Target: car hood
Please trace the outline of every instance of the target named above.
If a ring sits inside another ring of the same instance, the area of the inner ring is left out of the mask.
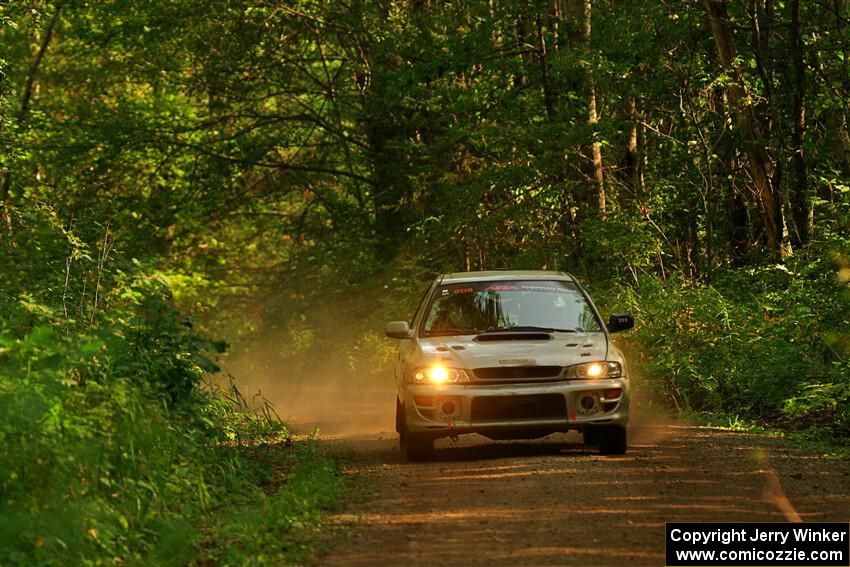
[[[594,360],[605,360],[608,352],[607,336],[603,332],[591,333],[556,333],[551,334],[555,339],[539,340],[524,340],[515,338],[511,340],[498,340],[476,341],[471,336],[457,337],[437,337],[420,339],[419,347],[422,364],[439,362],[456,368],[473,369],[503,366],[568,366]]]

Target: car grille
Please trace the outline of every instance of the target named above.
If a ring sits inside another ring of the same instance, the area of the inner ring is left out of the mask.
[[[551,379],[559,377],[562,371],[562,366],[502,366],[500,367],[491,367],[474,369],[473,372],[477,379],[492,381],[547,379]]]
[[[565,397],[560,394],[540,394],[538,395],[489,396],[476,397],[472,400],[471,407],[471,421],[522,420],[557,418],[566,418],[567,413]]]

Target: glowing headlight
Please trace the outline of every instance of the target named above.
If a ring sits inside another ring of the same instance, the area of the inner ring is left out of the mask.
[[[610,362],[600,361],[598,362],[590,362],[570,367],[568,370],[567,376],[571,378],[584,379],[615,378],[621,377],[622,371],[620,364],[616,362]]]
[[[442,383],[447,381],[449,373],[447,369],[443,367],[434,367],[430,369],[430,378],[432,382],[437,383]]]
[[[464,370],[451,368],[447,368],[442,366],[434,366],[426,368],[418,368],[413,372],[411,382],[419,384],[427,383],[434,384],[469,382],[469,377]]]

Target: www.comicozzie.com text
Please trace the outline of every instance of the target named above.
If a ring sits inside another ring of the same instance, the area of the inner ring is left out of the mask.
[[[669,533],[672,541],[683,541],[697,544],[702,543],[721,543],[725,545],[734,542],[774,542],[786,544],[792,534],[795,542],[844,542],[848,532],[842,531],[835,531],[826,529],[816,530],[809,528],[796,528],[789,532],[780,530],[773,531],[754,528],[719,529],[704,531],[692,531],[675,528]]]

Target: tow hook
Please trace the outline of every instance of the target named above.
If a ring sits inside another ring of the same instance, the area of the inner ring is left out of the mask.
[[[448,425],[450,433],[450,438],[453,443],[457,442],[459,438],[459,436],[451,420],[448,420]]]

